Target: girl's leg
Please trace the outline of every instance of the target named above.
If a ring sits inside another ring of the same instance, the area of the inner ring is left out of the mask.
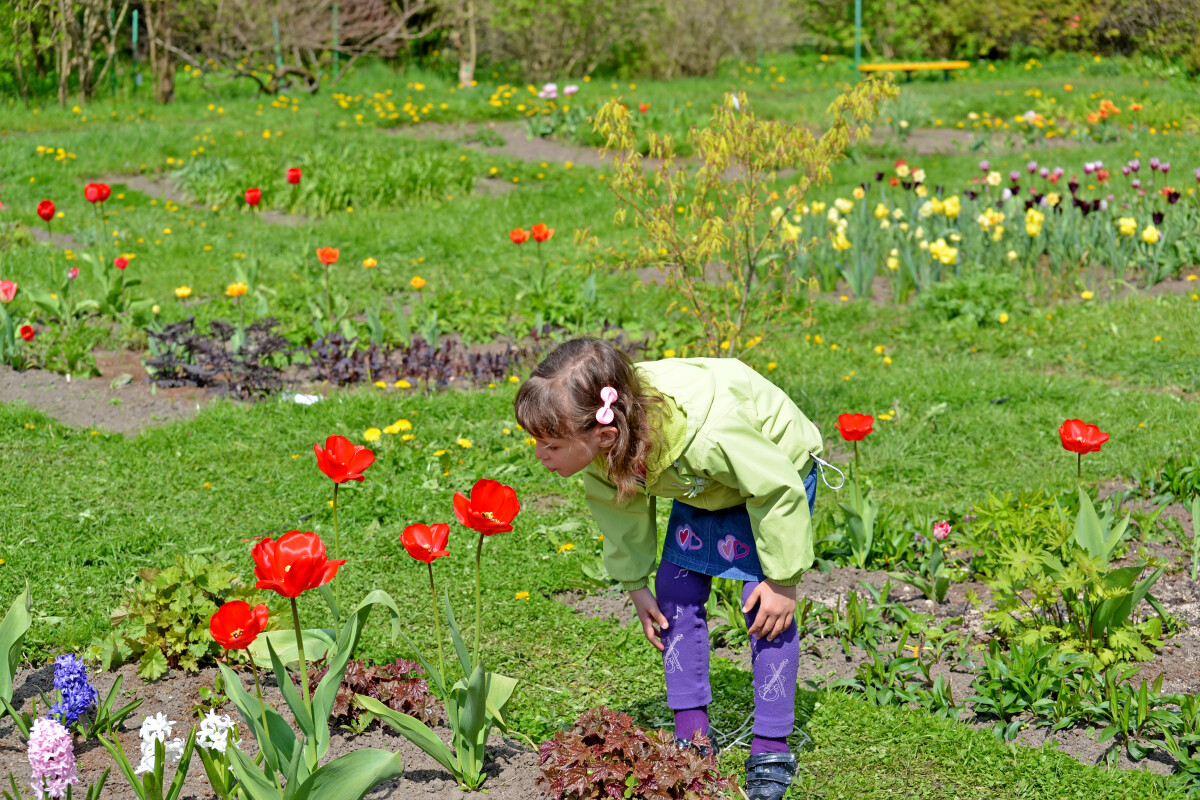
[[[711,688],[709,682],[709,643],[705,605],[711,590],[711,577],[667,562],[661,562],[655,580],[656,600],[670,627],[661,632],[664,648],[663,659],[668,705],[675,713],[675,734],[677,738],[690,740],[697,732],[709,735],[707,706],[711,701]]]
[[[752,635],[750,643],[752,660],[755,709],[751,755],[773,752],[788,753],[786,738],[792,731],[794,723],[794,707],[799,657],[799,639],[794,619],[790,626],[771,642]],[[759,582],[747,581],[743,586],[742,603],[746,603]],[[758,610],[757,606],[745,615],[748,627],[753,625]]]

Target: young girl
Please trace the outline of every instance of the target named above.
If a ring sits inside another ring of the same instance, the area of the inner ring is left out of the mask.
[[[536,369],[515,398],[516,420],[537,440],[535,454],[546,468],[565,478],[582,472],[588,505],[601,530],[606,568],[628,590],[647,639],[662,653],[669,707],[675,712],[675,735],[684,747],[697,733],[709,735],[709,645],[705,606],[714,576],[744,580],[742,599],[752,652],[755,717],[746,788],[750,800],[780,800],[794,773],[797,761],[785,741],[793,728],[799,649],[795,620],[796,585],[813,561],[811,521],[822,436],[782,390],[735,359],[671,359],[635,364],[601,339],[578,339],[557,347]],[[672,498],[673,505],[652,595],[648,587],[657,552],[655,498]]]

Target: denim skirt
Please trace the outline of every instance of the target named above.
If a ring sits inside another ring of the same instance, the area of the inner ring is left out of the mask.
[[[760,581],[764,579],[753,536],[750,517],[744,504],[713,511],[701,509],[676,500],[673,504],[662,554],[661,561],[706,575],[745,581]],[[814,507],[818,470],[816,463],[804,482],[810,513]]]

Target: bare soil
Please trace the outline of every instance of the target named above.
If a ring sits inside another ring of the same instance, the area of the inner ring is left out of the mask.
[[[138,731],[144,717],[162,712],[177,723],[172,735],[186,739],[188,727],[200,719],[193,707],[200,703],[198,688],[211,687],[219,671],[210,667],[194,675],[173,670],[156,683],[146,683],[137,678],[135,665],[126,665],[116,672],[93,675],[93,682],[103,698],[119,674],[123,679],[122,690],[123,702],[142,697],[145,701],[126,722],[117,737],[134,766],[140,760]],[[382,784],[366,796],[372,800],[406,800],[413,797],[460,798],[464,795],[450,775],[439,764],[403,737],[375,723],[364,735],[354,735],[344,730],[333,730],[327,761],[356,749],[370,747],[403,753],[404,776]],[[537,754],[521,744],[495,735],[489,741],[485,788],[489,797],[504,800],[541,800],[549,796],[535,784],[539,774]],[[76,757],[81,786],[94,783],[108,766],[113,768],[101,797],[106,800],[135,800],[136,796],[106,750],[95,740],[76,740]],[[0,723],[0,776],[11,770],[21,783],[28,777],[29,769],[23,741],[8,719]],[[53,667],[49,665],[18,673],[14,682],[14,706],[29,712],[31,699],[52,689]],[[183,800],[207,800],[214,797],[198,755],[193,759],[182,793]],[[231,702],[218,711],[238,721],[242,750],[253,756],[258,747]],[[293,721],[271,676],[264,676],[265,700]],[[445,741],[450,742],[450,730],[439,726],[434,732]],[[252,678],[246,672],[243,685],[252,692]],[[174,773],[174,766],[167,766],[168,781]]]
[[[203,204],[196,203],[193,198],[177,186],[169,177],[140,174],[129,175],[111,174],[86,182],[102,182],[115,185],[120,184],[131,190],[162,201],[195,208],[206,208]],[[308,224],[312,221],[304,216],[291,214],[268,208],[260,208],[254,212],[255,217],[268,224],[292,227]]]

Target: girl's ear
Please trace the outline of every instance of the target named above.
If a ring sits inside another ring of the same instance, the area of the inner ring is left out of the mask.
[[[597,433],[599,446],[604,450],[607,450],[614,446],[617,440],[618,432],[616,428],[612,426],[604,426],[599,429]]]

